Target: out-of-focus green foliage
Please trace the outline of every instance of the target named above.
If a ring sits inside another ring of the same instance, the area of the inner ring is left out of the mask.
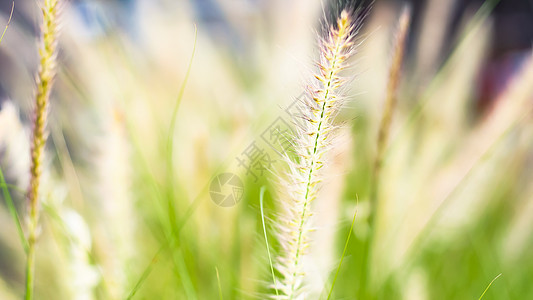
[[[272,278],[261,215],[260,189],[266,187],[263,202],[266,234],[273,257],[279,247],[275,239],[277,181],[285,166],[261,137],[276,119],[291,120],[285,110],[301,92],[316,53],[316,31],[322,10],[320,3],[268,1],[257,7],[247,2],[217,1],[224,20],[209,24],[192,2],[140,1],[129,33],[117,29],[98,34],[87,31],[71,3],[63,6],[58,76],[50,107],[49,142],[46,148],[40,235],[37,246],[36,299],[263,299]],[[378,126],[383,109],[392,41],[401,8],[377,3],[366,21],[355,66],[350,101],[337,120],[346,124],[328,170],[322,194],[316,205],[316,236],[309,249],[316,271],[309,274],[315,289],[328,291],[348,236],[354,211],[357,216],[331,299],[356,299],[365,281],[367,299],[478,299],[497,274],[503,273],[491,286],[482,299],[533,299],[533,223],[532,154],[533,61],[526,60],[494,102],[494,108],[481,112],[475,109],[476,82],[489,50],[492,28],[489,11],[464,12],[464,28],[449,57],[430,57],[445,15],[436,15],[418,28],[432,28],[433,33],[413,31],[400,83],[399,96],[383,165],[374,241],[367,272],[363,272],[365,244],[369,233],[369,202]],[[28,184],[30,115],[37,53],[34,35],[16,13],[1,45],[1,86],[10,99],[2,102],[0,113],[0,164],[19,216],[28,214],[24,194]],[[3,195],[0,207],[0,299],[20,299],[24,292],[25,254]],[[211,179],[225,171],[237,174],[244,186],[241,202],[228,208],[217,205],[210,198]],[[255,178],[237,162],[252,141],[275,159],[272,169]],[[173,110],[190,63],[192,67],[177,115],[174,131],[170,131]],[[20,12],[33,13],[38,7],[32,1],[21,5]],[[191,59],[195,38],[195,23],[198,29],[195,57]],[[168,132],[173,132],[173,148],[168,147]]]

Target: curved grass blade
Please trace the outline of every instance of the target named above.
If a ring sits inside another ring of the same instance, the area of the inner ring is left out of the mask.
[[[0,43],[1,43],[8,28],[11,22],[14,11],[15,2],[13,0],[12,5],[12,6],[9,18],[8,17],[8,21],[2,34],[0,37]]]
[[[0,169],[0,186],[2,189],[3,195],[10,214],[12,217],[16,225],[18,234],[25,252],[28,253],[29,246],[24,234],[20,220],[9,191],[8,187],[11,186],[6,183],[1,167]]]
[[[195,29],[193,47],[191,57],[190,57],[186,73],[180,88],[172,114],[171,119],[170,127],[168,131],[166,160],[167,166],[168,186],[173,188],[174,184],[173,158],[174,135],[177,119],[177,115],[184,93],[192,67],[192,63],[196,52],[197,36],[197,28],[195,24],[194,29]],[[177,239],[178,234],[178,226],[176,214],[176,209],[174,201],[174,189],[170,188],[168,196],[167,203],[168,216],[171,229]]]
[[[331,297],[336,281],[338,277],[343,260],[345,256],[346,252],[353,229],[357,213],[357,210],[355,210],[350,229],[348,233],[343,251],[342,255],[337,268],[331,287],[327,297],[327,300],[329,300]],[[357,197],[357,201],[358,203],[358,199]]]
[[[265,224],[264,217],[263,201],[264,195],[266,189],[263,185],[260,190],[260,208],[262,221],[263,231],[266,243],[267,251],[269,260],[270,268],[276,292],[276,295],[279,296],[279,292],[277,288],[277,285],[274,271],[273,266],[268,239],[267,237]]]
[[[177,114],[179,110],[180,104],[182,100],[187,82],[192,68],[192,63],[195,55],[197,42],[197,34],[198,30],[195,24],[194,29],[195,29],[193,47],[187,70],[179,91],[178,96],[176,100],[175,106],[172,113],[171,121],[167,139],[168,162],[172,162],[173,138],[175,130],[175,127],[177,119]]]
[[[499,278],[502,274],[501,272],[500,274],[495,277],[488,285],[482,294],[479,298],[478,300],[481,300],[485,294],[491,286],[495,280]]]

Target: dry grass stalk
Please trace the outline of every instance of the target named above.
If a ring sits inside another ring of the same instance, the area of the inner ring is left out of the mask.
[[[394,51],[391,64],[389,71],[389,78],[387,86],[387,91],[383,114],[379,128],[377,144],[377,153],[375,163],[375,172],[380,170],[383,159],[384,152],[388,139],[393,115],[397,101],[397,92],[400,79],[401,71],[405,49],[405,45],[409,28],[411,17],[410,7],[406,6],[401,14],[395,40]]]
[[[369,219],[370,231],[369,238],[366,244],[363,256],[362,283],[361,296],[365,297],[366,286],[370,271],[372,245],[376,229],[376,219],[378,210],[379,198],[378,193],[379,189],[380,175],[389,136],[393,114],[396,106],[398,95],[398,88],[400,80],[401,72],[407,37],[411,20],[411,12],[409,6],[405,6],[400,17],[397,30],[392,59],[390,67],[383,113],[378,131],[376,156],[374,161],[373,172],[373,177],[370,198],[370,212]]]

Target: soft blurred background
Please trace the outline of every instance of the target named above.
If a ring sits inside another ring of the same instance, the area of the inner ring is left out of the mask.
[[[319,22],[324,10],[344,4],[337,1],[225,0],[72,0],[63,2],[58,73],[50,108],[40,235],[37,251],[36,299],[198,299],[263,299],[271,278],[260,212],[259,189],[265,185],[265,222],[272,252],[278,247],[270,230],[275,219],[276,170],[284,166],[267,143],[271,126],[290,122],[290,104],[302,93],[306,79],[312,76]],[[351,86],[352,97],[338,119],[346,124],[331,162],[322,198],[316,202],[316,237],[310,251],[316,267],[309,275],[318,291],[328,287],[343,250],[355,209],[358,215],[332,299],[357,299],[364,281],[369,299],[478,299],[490,282],[501,273],[482,299],[533,299],[533,58],[533,0],[472,1],[453,0],[375,1],[361,33],[363,39],[353,69],[357,75]],[[26,209],[24,194],[28,185],[30,120],[37,67],[37,40],[39,32],[39,1],[16,1],[12,22],[0,46],[0,166],[24,228]],[[382,113],[393,42],[401,8],[409,3],[413,13],[399,93],[383,169],[374,247],[367,263],[362,253],[369,234],[369,197],[378,126]],[[25,254],[2,193],[0,205],[0,299],[21,299],[24,293]],[[209,191],[212,178],[223,172],[236,173],[244,185],[242,200],[226,208],[212,201]],[[268,170],[249,170],[240,161],[253,146],[257,146],[274,160]],[[7,23],[12,1],[1,0],[0,25]],[[170,129],[177,101],[179,105],[174,130]]]

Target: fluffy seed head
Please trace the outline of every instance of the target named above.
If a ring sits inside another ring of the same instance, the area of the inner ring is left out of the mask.
[[[308,84],[304,97],[299,100],[299,110],[301,114],[294,120],[297,125],[296,132],[293,138],[294,158],[286,158],[289,168],[286,176],[281,180],[284,191],[285,197],[281,202],[282,211],[278,228],[278,237],[281,247],[281,252],[277,260],[276,267],[280,275],[275,284],[278,294],[273,298],[282,299],[303,299],[306,293],[304,260],[309,246],[309,233],[313,229],[311,223],[312,211],[311,204],[318,196],[321,180],[321,169],[325,163],[325,155],[332,146],[333,134],[335,130],[334,119],[344,101],[344,91],[347,79],[340,74],[349,66],[348,61],[355,51],[356,42],[355,37],[362,22],[347,11],[343,10],[334,24],[328,26],[327,34],[319,40],[320,55],[317,61],[317,69],[312,81]]]

